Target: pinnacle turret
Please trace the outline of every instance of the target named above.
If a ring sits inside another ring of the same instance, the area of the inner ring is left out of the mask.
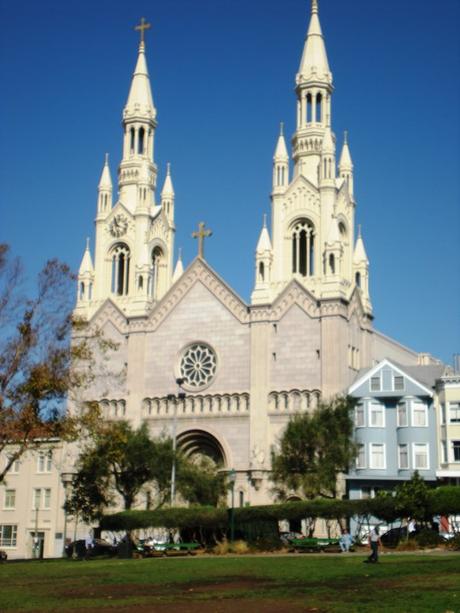
[[[113,188],[109,164],[109,155],[107,152],[105,155],[105,160],[103,168],[98,186],[99,190],[112,190],[112,186]]]
[[[182,259],[182,250],[183,249],[179,248],[178,258],[175,269],[173,274],[172,281],[174,283],[181,277],[184,271]]]
[[[315,82],[319,81],[323,81],[327,83],[332,83],[332,75],[329,67],[325,45],[318,14],[318,4],[317,0],[312,0],[311,7],[311,16],[298,73],[297,76],[297,83],[311,81]]]
[[[271,242],[266,223],[266,215],[264,215],[263,227],[260,234],[256,249],[256,253],[262,253],[266,251],[271,251],[272,247]]]
[[[354,250],[353,259],[353,263],[356,265],[362,263],[368,264],[369,261],[367,256],[362,237],[361,232],[361,226],[359,226],[358,235]]]
[[[288,161],[289,158],[286,144],[284,134],[284,125],[282,121],[280,124],[280,132],[277,143],[274,155],[274,161]]]
[[[90,274],[94,273],[94,269],[89,246],[90,241],[89,236],[86,241],[86,246],[85,251],[83,255],[79,270],[79,276],[83,276],[89,273]]]
[[[172,181],[171,177],[170,164],[168,161],[167,166],[167,171],[164,183],[161,194],[162,199],[165,198],[174,198],[175,193],[174,190]]]
[[[124,112],[125,119],[131,116],[142,117],[153,119],[156,117],[156,111],[153,100],[145,54],[145,43],[141,41],[139,48],[137,61],[132,79],[129,93]]]

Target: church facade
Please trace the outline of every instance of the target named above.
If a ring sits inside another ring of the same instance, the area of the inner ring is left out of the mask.
[[[387,357],[407,366],[419,363],[421,356],[374,330],[369,284],[369,264],[361,233],[356,231],[352,160],[346,134],[336,161],[337,140],[333,130],[333,85],[316,0],[312,0],[310,20],[295,84],[296,129],[292,137],[290,156],[282,127],[274,152],[270,219],[261,230],[255,254],[255,281],[249,305],[207,263],[203,254],[204,226],[196,233],[200,244],[199,254],[185,270],[181,258],[175,259],[174,242],[176,217],[180,224],[180,203],[176,203],[170,167],[158,196],[154,145],[157,119],[148,72],[142,22],[139,52],[123,116],[122,157],[118,170],[118,200],[114,200],[112,178],[106,158],[98,188],[94,254],[87,245],[79,271],[76,315],[86,320],[90,329],[99,328],[119,345],[114,361],[127,372],[125,378],[108,392],[99,384],[90,391],[91,399],[99,402],[107,419],[127,419],[136,425],[146,421],[153,435],[170,434],[176,422],[177,444],[187,453],[205,453],[224,471],[236,470],[237,503],[263,504],[270,501],[270,454],[292,414],[312,410],[319,401],[347,391],[360,368],[369,367]],[[176,396],[178,379],[186,398]]]

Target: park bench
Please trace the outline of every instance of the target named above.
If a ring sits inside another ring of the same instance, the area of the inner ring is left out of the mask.
[[[336,550],[339,546],[339,540],[335,538],[323,538],[307,537],[305,538],[297,538],[291,540],[291,547],[294,551],[299,552],[316,552],[332,550]]]

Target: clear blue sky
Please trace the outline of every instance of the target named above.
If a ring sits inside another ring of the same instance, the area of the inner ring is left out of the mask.
[[[1,164],[0,191],[1,213],[0,240],[6,240],[23,259],[28,273],[33,276],[47,259],[56,256],[78,269],[87,235],[93,236],[97,186],[105,152],[109,152],[114,181],[121,153],[121,116],[137,54],[138,36],[132,29],[142,15],[153,24],[147,36],[147,55],[159,125],[156,138],[156,156],[162,184],[166,162],[171,161],[176,197],[177,248],[182,245],[186,264],[196,255],[196,244],[189,236],[201,219],[215,232],[205,247],[208,262],[247,301],[253,285],[254,252],[264,212],[269,212],[272,156],[281,119],[289,136],[294,130],[295,111],[294,82],[308,21],[308,0],[131,0],[58,1],[1,0]],[[460,95],[459,0],[424,1],[414,0],[320,0],[320,17],[335,85],[331,120],[340,143],[343,130],[348,128],[355,173],[357,223],[361,223],[371,267],[371,292],[378,329],[418,351],[428,351],[448,362],[460,348]]]

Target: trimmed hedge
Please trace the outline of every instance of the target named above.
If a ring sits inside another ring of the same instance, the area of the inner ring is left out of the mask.
[[[355,516],[372,516],[387,522],[394,521],[402,516],[395,497],[388,497],[359,500],[318,499],[260,506],[253,506],[234,509],[236,526],[253,522],[260,522],[284,520],[300,520],[306,518],[343,519]],[[150,511],[127,511],[105,516],[100,523],[103,530],[132,530],[140,528],[160,527],[186,529],[194,529],[198,528],[227,531],[229,526],[229,509],[223,508],[193,506],[188,508],[166,508]],[[429,495],[427,513],[433,515],[445,515],[460,514],[460,486],[441,486],[430,491]]]

